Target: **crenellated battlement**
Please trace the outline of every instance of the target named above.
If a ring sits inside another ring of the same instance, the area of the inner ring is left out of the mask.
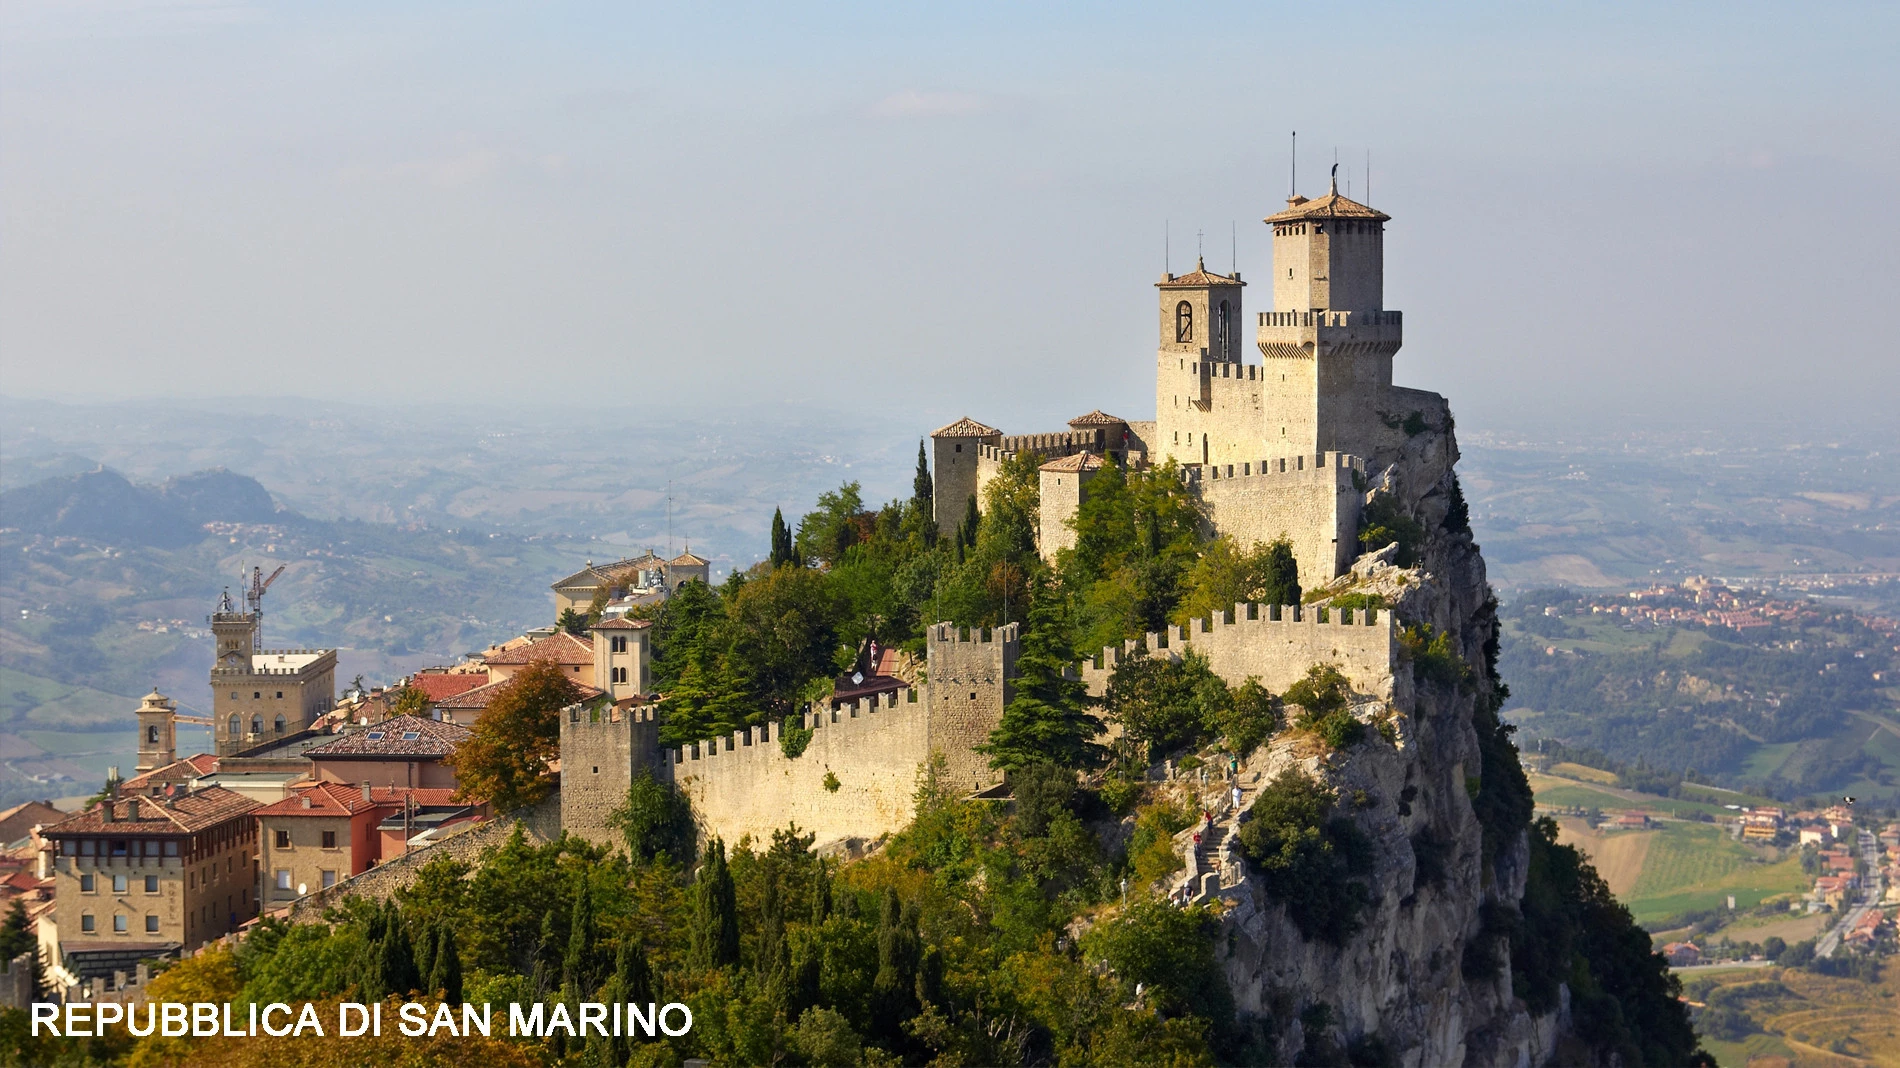
[[[1276,694],[1297,681],[1315,664],[1333,664],[1351,680],[1355,690],[1392,700],[1398,696],[1396,631],[1391,612],[1371,609],[1330,609],[1305,606],[1244,603],[1225,611],[1105,648],[1081,665],[1080,678],[1099,696],[1117,666],[1143,648],[1150,655],[1179,659],[1190,647],[1208,658],[1212,670],[1230,685],[1239,685],[1251,676]]]
[[[1254,478],[1273,479],[1315,480],[1349,478],[1354,473],[1364,476],[1366,468],[1364,459],[1345,453],[1328,452],[1309,456],[1303,455],[1265,459],[1253,462],[1183,466],[1181,476],[1184,481],[1193,483]]]
[[[1005,453],[1036,452],[1048,459],[1054,459],[1084,451],[1100,451],[1103,446],[1104,431],[1098,428],[1094,429],[1031,434],[1005,435],[1000,440],[1000,449]]]
[[[948,622],[940,622],[931,626],[928,637],[930,643],[948,645],[971,645],[1014,644],[1019,640],[1020,624],[1012,623],[993,628],[970,627],[964,628]]]
[[[1390,310],[1353,312],[1328,310],[1310,311],[1258,312],[1258,326],[1265,328],[1378,328],[1402,326],[1402,312]]]

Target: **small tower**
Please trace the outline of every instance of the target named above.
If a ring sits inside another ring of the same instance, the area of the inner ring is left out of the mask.
[[[175,703],[161,694],[156,687],[143,700],[136,713],[139,732],[139,760],[135,770],[139,775],[169,765],[176,761],[175,732],[177,707]]]
[[[1238,273],[1230,277],[1209,272],[1198,259],[1195,271],[1182,275],[1164,274],[1157,283],[1159,324],[1156,388],[1157,432],[1154,447],[1156,460],[1173,459],[1186,465],[1205,464],[1226,450],[1243,445],[1230,430],[1237,412],[1231,409],[1236,402],[1255,405],[1231,395],[1225,411],[1216,397],[1218,379],[1230,384],[1242,375],[1242,282]],[[1249,444],[1240,450],[1251,456],[1259,450]]]
[[[227,588],[220,597],[218,604],[209,621],[216,642],[214,668],[250,670],[251,656],[259,646],[258,619],[255,613],[238,610]]]
[[[982,447],[1000,445],[1002,432],[966,417],[933,432],[933,500],[936,524],[940,533],[951,534],[964,519],[970,499],[977,496],[979,489],[979,459]]]
[[[1160,351],[1165,355],[1239,363],[1242,351],[1241,291],[1245,284],[1237,273],[1230,277],[1207,271],[1203,261],[1197,260],[1196,270],[1181,276],[1167,274],[1156,284],[1159,294],[1159,327]]]

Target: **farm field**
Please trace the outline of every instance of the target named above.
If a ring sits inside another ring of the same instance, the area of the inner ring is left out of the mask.
[[[1853,1065],[1900,1063],[1900,972],[1890,969],[1878,984],[1828,977],[1803,970],[1769,968],[1701,973],[1685,983],[1685,995],[1694,1003],[1719,1005],[1741,1014],[1719,1028],[1703,1028],[1703,1045],[1726,1068],[1846,1068]]]
[[[1737,909],[1750,909],[1770,897],[1801,892],[1808,886],[1796,853],[1753,846],[1732,840],[1722,828],[1700,824],[1672,824],[1653,834],[1643,860],[1640,873],[1624,900],[1640,924],[1694,909],[1707,909],[1725,905],[1728,894],[1735,896]]]
[[[1562,844],[1573,846],[1588,857],[1611,891],[1621,899],[1626,899],[1642,872],[1651,842],[1659,832],[1628,831],[1624,832],[1600,832],[1593,830],[1581,819],[1567,818],[1558,820],[1560,829],[1559,840]]]

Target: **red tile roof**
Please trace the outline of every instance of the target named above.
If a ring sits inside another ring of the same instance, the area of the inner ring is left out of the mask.
[[[452,788],[373,787],[369,801],[364,799],[361,785],[324,781],[295,788],[292,796],[257,810],[252,814],[259,817],[338,817],[350,815],[374,807],[399,807],[406,798],[412,798],[420,805],[440,805],[452,803],[456,791]],[[310,797],[310,808],[304,808],[303,799]]]
[[[1103,412],[1098,408],[1068,421],[1068,425],[1072,427],[1085,426],[1099,426],[1126,425],[1126,420]]]
[[[352,730],[327,743],[305,750],[305,756],[312,759],[402,757],[440,758],[448,755],[472,733],[467,727],[412,715],[404,715],[391,718],[376,724]]]
[[[1312,200],[1296,197],[1290,199],[1288,209],[1265,218],[1267,223],[1339,218],[1365,219],[1388,221],[1390,216],[1338,194],[1335,188],[1325,196]]]
[[[144,793],[149,785],[180,782],[203,777],[212,773],[216,768],[218,758],[214,755],[201,753],[189,756],[124,781],[121,786],[122,791]]]
[[[1237,277],[1223,276],[1206,270],[1204,264],[1198,259],[1196,269],[1192,272],[1177,276],[1170,275],[1154,285],[1161,288],[1195,288],[1213,286],[1245,286]]]
[[[650,628],[654,623],[650,620],[633,620],[622,617],[613,617],[602,620],[593,627],[597,630],[636,630]]]
[[[167,798],[126,798],[111,804],[114,818],[109,822],[102,818],[106,804],[96,805],[42,830],[43,836],[53,838],[80,834],[126,836],[163,835],[197,832],[234,818],[247,815],[260,806],[255,801],[223,787],[208,787],[191,793]],[[135,805],[139,817],[132,818]]]
[[[553,635],[543,638],[528,645],[486,658],[485,663],[490,666],[525,665],[537,660],[550,660],[563,665],[592,664],[594,655],[591,640],[560,631]]]
[[[1077,453],[1040,465],[1040,471],[1068,472],[1091,471],[1100,469],[1103,464],[1101,457],[1092,453]]]
[[[488,680],[485,673],[420,672],[410,678],[407,685],[423,692],[432,704],[447,698],[487,684]]]
[[[1001,431],[975,421],[966,416],[933,432],[930,436],[934,438],[943,437],[982,437],[1000,435]]]

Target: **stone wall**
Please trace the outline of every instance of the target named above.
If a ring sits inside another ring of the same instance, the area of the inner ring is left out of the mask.
[[[424,865],[440,857],[450,857],[473,864],[484,850],[505,843],[519,825],[530,843],[540,844],[558,839],[561,834],[561,798],[557,792],[533,807],[470,827],[407,852],[329,888],[305,896],[290,905],[289,918],[292,922],[315,922],[325,909],[339,904],[345,897],[356,896],[379,901],[411,883]]]
[[[1363,497],[1354,477],[1364,478],[1363,464],[1353,457],[1338,453],[1252,460],[1203,468],[1196,483],[1215,532],[1232,536],[1242,548],[1288,536],[1298,562],[1301,589],[1320,587],[1349,569],[1358,552],[1357,535]]]
[[[794,824],[822,847],[876,838],[905,826],[914,815],[914,797],[928,754],[927,698],[910,699],[916,689],[804,715],[801,723],[814,732],[801,756],[785,756],[780,724],[746,729],[673,751],[667,763],[676,786],[689,798],[699,837],[721,836],[730,844],[745,836],[768,843],[773,832]],[[828,789],[827,776],[837,785]]]
[[[1271,692],[1281,693],[1317,663],[1337,666],[1359,692],[1402,704],[1410,700],[1409,674],[1395,670],[1398,662],[1394,622],[1390,612],[1332,610],[1322,622],[1320,610],[1308,607],[1237,604],[1230,611],[1159,632],[1103,650],[1094,662],[1084,662],[1080,675],[1093,694],[1102,694],[1117,663],[1144,644],[1151,654],[1180,659],[1190,647],[1208,659],[1211,669],[1231,686],[1254,677]]]
[[[1003,709],[1014,694],[1013,680],[1019,645],[1019,626],[1014,623],[984,632],[980,627],[965,631],[951,624],[937,623],[930,628],[927,643],[927,663],[929,723],[926,752],[943,754],[943,783],[955,792],[976,792],[1000,781],[1000,774],[989,767],[988,758],[973,749],[984,743],[1001,719]]]

